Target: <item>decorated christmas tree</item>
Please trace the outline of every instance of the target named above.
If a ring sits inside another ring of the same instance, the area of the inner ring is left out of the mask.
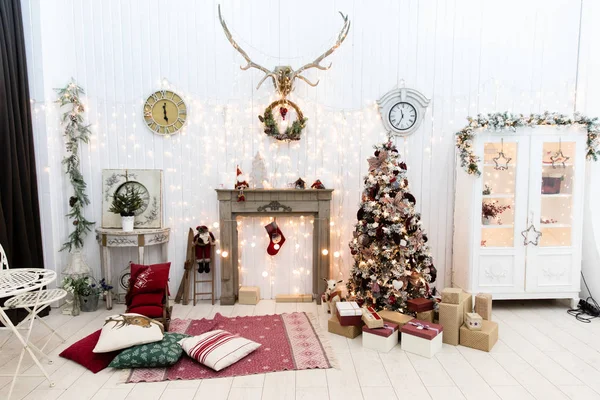
[[[405,162],[400,162],[398,152],[392,142],[375,146],[374,157],[368,158],[369,172],[364,181],[364,189],[355,227],[354,237],[349,245],[354,259],[354,264],[347,284],[348,294],[356,296],[356,300],[376,308],[407,312],[406,301],[414,298],[431,297],[430,284],[435,281],[437,272],[433,264],[432,257],[426,243],[428,239],[421,226],[421,216],[415,209],[416,199],[409,191]]]

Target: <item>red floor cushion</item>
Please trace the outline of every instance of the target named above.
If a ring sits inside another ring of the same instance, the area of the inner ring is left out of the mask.
[[[96,373],[106,368],[120,352],[118,351],[103,353],[92,353],[100,337],[101,330],[97,330],[97,331],[80,340],[69,347],[59,354],[59,356],[75,362],[81,365],[94,373]]]
[[[158,306],[162,307],[162,303],[165,296],[165,292],[163,288],[163,290],[153,293],[144,293],[138,294],[132,297],[129,306],[130,309],[135,307],[144,306]]]
[[[143,305],[145,306],[131,307],[126,311],[129,313],[135,313],[143,315],[150,318],[161,318],[163,315],[163,307],[161,306]]]

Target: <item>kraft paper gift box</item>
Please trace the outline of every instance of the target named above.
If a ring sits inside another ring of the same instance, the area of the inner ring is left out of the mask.
[[[276,303],[286,303],[307,302],[312,302],[312,295],[310,294],[285,294],[281,295],[276,295]]]
[[[433,310],[429,310],[431,311],[419,312],[416,315],[416,319],[425,321],[433,323],[434,321],[434,312]]]
[[[339,321],[342,326],[362,326],[362,310],[356,302],[337,302],[336,305],[337,309],[337,313]]]
[[[449,344],[455,346],[459,344],[459,336],[460,328],[464,321],[464,304],[451,304],[443,302],[439,304],[439,322],[444,328],[443,343]]]
[[[485,293],[478,293],[475,298],[475,312],[479,314],[484,320],[491,320],[492,316],[492,295]]]
[[[362,309],[363,314],[362,315],[362,320],[366,325],[369,328],[373,329],[377,328],[381,328],[384,326],[384,322],[380,315],[377,313],[373,307],[366,307]]]
[[[469,330],[465,324],[460,329],[460,344],[463,346],[488,352],[493,348],[498,339],[498,323],[491,321],[482,320],[482,326],[480,331]]]
[[[464,306],[464,312],[467,313],[472,313],[473,311],[473,298],[471,294],[464,292],[461,295],[461,302]]]
[[[398,326],[397,324],[390,323],[386,323],[380,328],[376,328],[372,329],[366,326],[366,325],[362,327],[362,343],[363,347],[381,352],[388,352],[398,344],[399,335]]]
[[[453,304],[459,304],[461,300],[460,296],[463,292],[462,289],[458,288],[444,288],[441,293],[442,293],[442,303]]]
[[[252,287],[240,287],[239,292],[239,304],[256,305],[260,300],[260,291],[259,287]]]
[[[418,320],[413,320],[405,324],[401,329],[401,346],[402,350],[423,356],[429,358],[433,357],[442,347],[444,332],[443,326],[441,325]]]
[[[466,313],[465,316],[465,323],[464,323],[467,328],[474,331],[479,330],[481,330],[482,326],[482,318],[479,314],[475,313]]]
[[[400,327],[404,326],[408,322],[414,319],[414,317],[397,312],[393,311],[386,310],[382,310],[377,313],[383,318],[384,322],[388,322],[396,324]]]
[[[433,310],[434,306],[434,304],[433,300],[424,298],[414,298],[416,299],[411,299],[407,301],[407,305],[409,310],[415,312],[423,312],[431,310]]]
[[[348,338],[353,339],[360,335],[362,332],[361,326],[342,326],[339,321],[337,315],[333,315],[328,321],[328,332],[340,335]]]

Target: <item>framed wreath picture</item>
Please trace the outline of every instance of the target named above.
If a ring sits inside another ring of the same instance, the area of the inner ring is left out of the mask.
[[[102,172],[102,228],[121,228],[121,216],[109,211],[115,195],[124,193],[129,187],[134,187],[141,196],[143,203],[142,207],[135,213],[134,228],[162,228],[163,223],[162,184],[163,186],[162,170],[144,169],[104,169]]]

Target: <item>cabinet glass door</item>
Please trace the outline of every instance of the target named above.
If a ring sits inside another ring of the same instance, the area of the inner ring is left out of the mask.
[[[529,203],[527,214],[527,227],[521,234],[521,239],[526,250],[526,290],[532,292],[561,292],[566,293],[578,291],[579,285],[578,266],[581,262],[581,235],[583,200],[583,190],[585,175],[585,135],[568,132],[557,134],[555,129],[549,127],[536,133],[531,140]]]
[[[519,162],[517,151],[518,142],[484,142],[484,159],[482,175],[483,184],[482,193],[481,247],[513,247],[514,239],[515,207],[516,180],[517,166]]]
[[[572,243],[572,222],[573,188],[576,183],[574,177],[575,173],[573,161],[577,159],[576,148],[576,143],[571,141],[560,142],[542,142],[542,170],[540,194],[540,217],[539,224],[542,235],[539,241],[539,247],[570,247]]]

